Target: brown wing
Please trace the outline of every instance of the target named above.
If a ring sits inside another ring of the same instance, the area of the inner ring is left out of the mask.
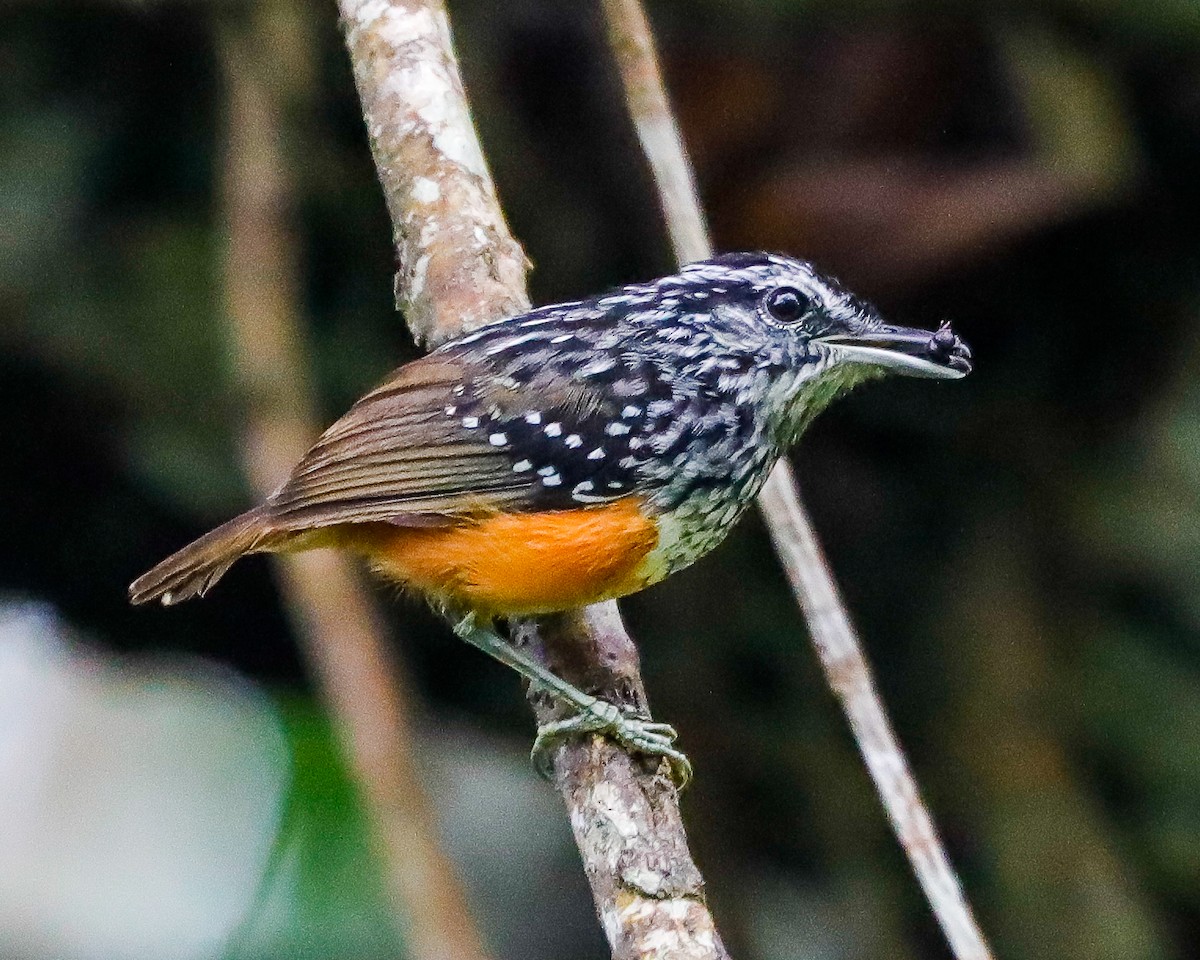
[[[513,470],[513,458],[480,429],[481,405],[477,372],[460,357],[439,356],[422,358],[399,369],[390,379],[360,400],[318,440],[267,504],[272,519],[291,530],[358,522],[387,521],[407,525],[426,525],[452,521],[455,517],[499,510],[523,509],[534,494],[536,475]]]

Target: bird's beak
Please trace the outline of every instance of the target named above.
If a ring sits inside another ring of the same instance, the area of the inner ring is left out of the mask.
[[[972,370],[971,351],[947,325],[936,331],[880,325],[854,333],[838,333],[817,338],[819,342],[833,349],[834,353],[845,359],[878,367],[903,375],[930,378],[956,379],[967,375]]]

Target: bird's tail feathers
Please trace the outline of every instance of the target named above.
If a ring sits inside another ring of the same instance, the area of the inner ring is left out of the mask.
[[[265,509],[256,507],[211,531],[165,559],[132,583],[129,588],[129,600],[136,605],[159,599],[165,605],[172,605],[191,598],[204,595],[242,555],[264,549],[264,542],[271,532],[266,521]]]

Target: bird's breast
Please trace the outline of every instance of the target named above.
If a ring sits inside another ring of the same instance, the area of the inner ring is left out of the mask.
[[[440,602],[494,616],[534,615],[564,610],[633,593],[648,584],[639,567],[659,542],[658,518],[648,513],[638,497],[627,497],[602,506],[555,511],[493,514],[449,527],[395,527],[379,523],[358,540],[379,572]]]
[[[648,584],[657,583],[673,573],[689,566],[720,545],[752,500],[757,491],[746,492],[729,485],[698,490],[657,518],[658,540],[655,548],[648,553],[636,573]]]

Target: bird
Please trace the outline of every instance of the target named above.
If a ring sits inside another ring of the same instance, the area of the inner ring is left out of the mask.
[[[685,265],[676,274],[497,320],[455,338],[396,370],[323,433],[282,484],[261,503],[183,548],[131,583],[130,602],[172,604],[204,595],[241,556],[331,547],[362,555],[379,575],[424,598],[449,617],[459,635],[565,703],[574,713],[539,729],[532,756],[545,774],[551,748],[565,737],[590,732],[608,735],[628,749],[666,759],[680,784],[692,773],[671,726],[634,716],[569,684],[499,635],[496,621],[553,613],[628,595],[660,582],[716,548],[753,501],[773,467],[826,405],[860,383],[889,374],[939,379],[958,379],[972,371],[972,352],[947,324],[934,331],[890,325],[874,309],[803,259],[758,252],[725,254]]]

